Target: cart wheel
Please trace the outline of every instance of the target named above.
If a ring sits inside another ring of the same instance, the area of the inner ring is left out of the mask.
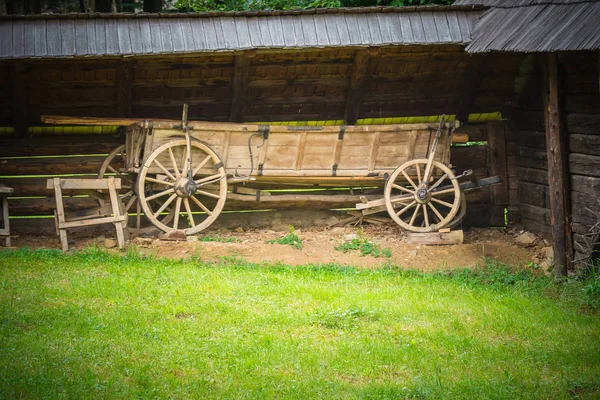
[[[384,196],[387,210],[391,218],[404,229],[414,232],[432,232],[447,226],[457,214],[461,200],[461,194],[459,185],[452,172],[446,165],[436,161],[432,162],[429,182],[423,182],[424,174],[428,163],[428,159],[419,159],[409,161],[397,168],[386,183],[385,187]]]
[[[166,232],[181,230],[187,235],[192,235],[201,231],[210,225],[218,216],[224,207],[227,191],[227,185],[225,169],[223,164],[215,152],[202,142],[192,141],[193,181],[189,181],[188,176],[189,168],[186,143],[186,139],[177,139],[166,143],[154,150],[145,161],[138,175],[137,190],[142,209],[149,220],[157,227]],[[174,204],[173,217],[166,219],[159,217]]]
[[[127,215],[135,210],[137,214],[136,223],[136,228],[140,228],[139,224],[140,218],[140,209],[134,189],[135,176],[130,173],[120,171],[124,164],[125,158],[125,146],[121,145],[112,151],[106,158],[100,168],[98,174],[98,178],[100,179],[104,178],[107,174],[114,174],[116,177],[121,179],[122,188],[119,192],[119,196],[124,206],[125,215]],[[101,206],[104,206],[102,200],[99,200]]]

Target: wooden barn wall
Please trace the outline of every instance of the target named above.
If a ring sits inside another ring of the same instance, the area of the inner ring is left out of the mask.
[[[345,48],[307,51],[198,55],[194,56],[180,55],[161,58],[151,57],[116,59],[76,59],[0,62],[0,126],[13,126],[21,116],[29,126],[40,125],[40,115],[64,115],[105,117],[180,118],[182,104],[189,103],[189,118],[199,120],[226,121],[231,120],[233,106],[239,108],[240,121],[343,120],[349,99],[358,103],[358,118],[367,118],[455,114],[471,86],[477,89],[476,101],[468,105],[471,113],[495,112],[511,98],[521,55],[487,55],[485,61],[486,69],[477,78],[467,74],[474,59],[460,46],[398,46],[371,50]],[[362,54],[366,62],[365,68],[355,68],[356,61]],[[244,62],[236,78],[236,58]],[[233,95],[236,90],[243,92],[238,105]],[[359,82],[357,92],[348,91],[352,82]],[[348,99],[348,93],[357,98]]]
[[[570,52],[561,54],[562,88],[563,95],[561,99],[566,120],[565,126],[568,136],[568,141],[571,200],[571,220],[575,241],[581,241],[581,234],[585,234],[596,221],[588,209],[600,211],[600,106],[598,54],[594,52]],[[518,190],[520,214],[524,225],[527,229],[538,232],[551,232],[550,221],[546,143],[542,101],[541,95],[542,89],[541,75],[538,68],[537,73],[532,76],[528,89],[524,94],[516,123],[519,129],[518,153],[517,159],[519,182]]]

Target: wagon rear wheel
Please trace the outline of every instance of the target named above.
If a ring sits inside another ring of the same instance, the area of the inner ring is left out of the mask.
[[[431,166],[431,173],[428,182],[424,182],[424,177],[428,161],[427,159],[410,160],[396,169],[387,182],[385,187],[384,196],[387,210],[391,218],[404,229],[414,232],[430,232],[438,230],[450,224],[458,212],[461,200],[461,194],[459,185],[452,172],[447,166],[434,160]]]
[[[181,230],[187,235],[192,235],[201,231],[214,222],[224,207],[227,191],[227,185],[225,169],[221,161],[214,151],[204,144],[196,141],[192,141],[192,182],[188,179],[190,167],[188,162],[189,156],[187,152],[186,139],[176,139],[163,144],[152,152],[145,161],[138,176],[137,191],[142,209],[149,220],[157,227],[166,232]],[[173,210],[173,217],[166,220],[161,217],[170,206]]]

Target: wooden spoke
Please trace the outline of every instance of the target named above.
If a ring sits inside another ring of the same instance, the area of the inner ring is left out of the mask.
[[[196,226],[193,215],[191,211],[190,204],[188,198],[184,198],[184,200],[183,200],[186,211],[187,212],[189,221],[192,228],[196,228],[194,227]]]
[[[174,192],[160,207],[153,215],[154,218],[157,218],[173,201],[177,196]]]
[[[175,211],[173,224],[173,228],[174,230],[178,230],[178,224],[180,215],[180,211],[181,207],[182,199],[181,197],[177,197],[175,207]]]
[[[403,213],[416,204],[416,201],[414,200],[409,204],[407,205],[402,209],[398,212],[395,214],[398,216],[402,215]]]
[[[212,193],[197,189],[196,192],[198,194],[205,195],[203,196],[211,197],[216,199],[220,199],[220,196],[216,194]]]
[[[194,196],[190,196],[191,199],[205,212],[210,216],[212,213],[207,207]]]
[[[417,175],[419,186],[422,182],[421,171],[420,166],[419,164],[415,164]]]
[[[107,169],[115,174],[120,177],[123,175],[117,170],[111,166],[109,165],[107,168]]]
[[[153,195],[147,197],[146,200],[149,201],[153,200],[166,195],[174,192],[174,188],[171,188]]]
[[[166,175],[173,181],[177,180],[176,179],[175,176],[172,175],[157,159],[154,159],[153,161],[165,174]]]
[[[430,226],[429,221],[429,219],[426,205],[424,204],[422,204],[422,206],[424,218],[425,227],[429,227]]]
[[[174,182],[170,182],[157,179],[149,177],[145,177],[146,181],[164,185],[174,187]]]
[[[396,184],[392,184],[393,188],[398,189],[398,190],[413,194],[415,193],[415,191]]]
[[[404,170],[401,171],[403,175],[406,179],[414,188],[415,189],[419,188],[418,187],[414,182]]]
[[[221,179],[221,174],[215,174],[201,179],[195,180],[195,183],[198,184],[204,184],[215,183],[211,181],[217,179]]]
[[[185,156],[183,161],[183,165],[182,176],[187,176],[190,167],[189,163],[191,147],[186,146],[186,151]]]
[[[431,209],[434,213],[438,219],[439,223],[440,222],[443,220],[443,216],[441,214],[433,205],[430,201],[430,203],[427,203],[427,204]]]
[[[453,206],[453,204],[431,197],[431,201],[437,202],[435,203],[441,204],[447,207],[452,208]]]
[[[447,194],[456,192],[454,188],[450,188],[448,189],[440,190],[436,191],[432,191],[431,194],[433,196],[438,196]]]
[[[429,188],[430,191],[433,190],[439,186],[448,176],[449,175],[445,174]]]
[[[193,172],[193,176],[195,176],[204,165],[212,158],[211,155],[209,155],[195,168],[194,168]]]
[[[133,204],[137,204],[137,197],[133,196],[134,197],[131,197],[127,204],[125,206],[125,211],[128,212],[130,208],[131,208]]]
[[[169,147],[168,150],[169,154],[173,167],[175,174],[176,177],[179,178],[181,177],[181,174],[176,161],[174,154],[172,150],[172,147]]]
[[[417,206],[414,211],[409,223],[409,225],[413,226],[417,215],[420,208],[420,204],[417,204]]]

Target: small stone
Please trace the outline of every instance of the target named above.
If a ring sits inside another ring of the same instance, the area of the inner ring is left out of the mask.
[[[237,233],[244,233],[244,230],[241,226],[234,229],[236,230],[233,230]]]
[[[536,237],[533,233],[529,232],[524,232],[515,238],[515,242],[519,245],[527,247],[533,245],[536,239]]]
[[[337,217],[333,216],[329,217],[326,222],[328,225],[332,225],[338,223],[340,221]]]
[[[108,249],[116,247],[117,244],[115,240],[111,239],[105,239],[103,244],[105,248],[109,248]]]
[[[553,260],[553,250],[552,246],[547,246],[549,247],[544,247],[541,249],[541,253],[542,255],[549,264],[552,264]]]
[[[358,235],[354,233],[350,234],[348,234],[344,235],[344,240],[348,242],[352,241],[353,240],[358,239]]]
[[[198,242],[199,240],[197,236],[191,235],[193,236],[187,236],[186,241],[189,242]]]
[[[276,231],[272,230],[267,230],[266,233],[269,234],[276,234]]]

